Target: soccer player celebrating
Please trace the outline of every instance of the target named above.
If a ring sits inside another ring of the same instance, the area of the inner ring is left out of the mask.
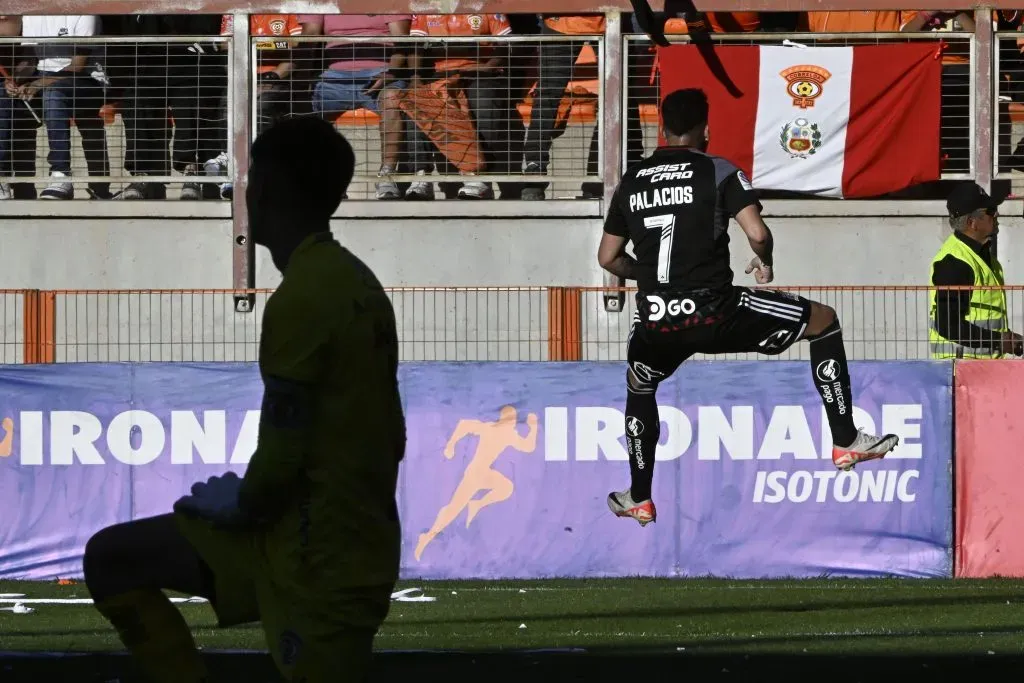
[[[405,423],[399,395],[396,322],[390,300],[369,268],[332,238],[328,225],[354,172],[352,147],[329,124],[318,118],[300,117],[283,121],[265,132],[253,144],[247,198],[254,242],[267,248],[284,279],[265,305],[258,363],[265,388],[256,450],[242,479],[231,473],[196,485],[174,507],[174,513],[112,526],[96,533],[87,544],[84,561],[85,580],[98,610],[110,621],[149,677],[156,682],[190,683],[208,680],[185,620],[160,590],[174,590],[209,598],[221,627],[261,620],[274,661],[290,682],[365,681],[375,635],[388,612],[400,559],[400,526],[395,497],[399,465],[405,450]]]
[[[708,102],[703,90],[685,89],[668,94],[661,106],[663,133],[668,144],[626,171],[612,199],[598,253],[599,265],[618,277],[638,281],[637,308],[628,340],[625,427],[631,475],[631,488],[608,495],[608,506],[617,516],[634,518],[643,526],[656,520],[656,508],[651,499],[654,459],[661,429],[655,390],[687,359],[697,353],[712,354],[753,352],[777,356],[801,339],[809,339],[812,377],[824,403],[834,444],[832,458],[837,469],[848,470],[860,462],[882,458],[898,444],[897,435],[873,436],[855,427],[847,361],[839,321],[832,307],[786,293],[733,286],[727,227],[731,217],[739,223],[755,255],[746,270],[760,285],[772,282],[773,237],[760,216],[761,206],[746,175],[726,160],[705,154],[708,141]],[[633,242],[635,259],[624,252],[628,240]]]

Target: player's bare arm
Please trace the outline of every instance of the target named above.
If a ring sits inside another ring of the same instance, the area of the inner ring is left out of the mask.
[[[625,247],[629,239],[605,232],[602,236],[598,252],[598,262],[601,267],[617,277],[627,280],[637,280],[637,263],[635,259],[625,252]]]
[[[773,237],[771,231],[764,222],[757,205],[749,205],[736,214],[736,220],[742,229],[755,256],[745,270],[747,274],[754,273],[756,281],[760,284],[770,283],[773,279]]]

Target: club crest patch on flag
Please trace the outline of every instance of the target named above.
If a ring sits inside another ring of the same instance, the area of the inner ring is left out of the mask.
[[[813,107],[816,99],[822,94],[824,84],[832,75],[829,71],[821,67],[813,65],[797,65],[782,70],[779,74],[787,83],[787,91],[793,99],[793,106],[799,107],[803,109]]]
[[[805,158],[816,153],[822,142],[822,134],[818,125],[803,118],[799,118],[784,125],[780,137],[780,143],[782,147],[790,156]]]

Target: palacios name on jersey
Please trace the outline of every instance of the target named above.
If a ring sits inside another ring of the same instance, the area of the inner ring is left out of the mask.
[[[630,195],[629,203],[631,212],[659,207],[693,203],[693,188],[688,185],[674,185],[636,193]],[[669,181],[686,180],[692,178],[694,172],[687,168],[692,164],[688,163],[664,164],[639,170],[636,175],[637,179],[651,175],[650,184]]]
[[[669,186],[641,192],[630,195],[629,203],[631,212],[659,207],[693,203],[693,190],[691,186]]]

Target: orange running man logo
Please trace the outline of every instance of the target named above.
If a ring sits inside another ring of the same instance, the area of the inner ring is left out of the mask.
[[[498,421],[490,422],[468,419],[459,421],[445,448],[444,457],[449,460],[454,457],[456,444],[465,437],[472,435],[478,436],[477,448],[460,481],[449,503],[440,509],[430,531],[420,535],[414,558],[418,561],[427,545],[460,515],[463,510],[467,510],[466,528],[484,507],[507,500],[513,494],[514,484],[505,475],[491,468],[495,461],[506,449],[511,448],[524,453],[531,453],[536,449],[537,427],[538,423],[536,414],[529,413],[526,418],[529,433],[524,437],[518,433],[518,415],[514,406],[502,406]],[[486,494],[477,500],[473,497],[484,490]]]
[[[9,457],[12,452],[14,429],[14,421],[9,417],[4,417],[0,424],[0,429],[4,431],[4,436],[0,443],[0,457]]]

